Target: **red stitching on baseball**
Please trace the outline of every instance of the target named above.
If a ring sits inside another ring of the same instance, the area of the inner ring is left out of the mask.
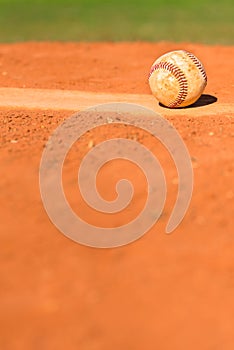
[[[174,76],[177,80],[179,84],[179,92],[177,98],[167,106],[171,108],[178,107],[179,107],[186,97],[188,92],[188,83],[186,78],[182,70],[178,67],[168,62],[160,62],[154,65],[153,65],[150,71],[149,78],[155,70],[159,69],[163,69],[168,71],[174,75]]]
[[[200,71],[202,75],[206,82],[207,82],[207,76],[205,71],[204,68],[201,63],[193,54],[189,52],[184,50],[184,51],[190,58]]]

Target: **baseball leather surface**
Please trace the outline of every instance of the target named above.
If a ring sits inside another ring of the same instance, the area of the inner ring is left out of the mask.
[[[198,58],[191,53],[183,50],[179,50],[166,53],[157,59],[152,65],[149,77],[149,83],[152,93],[158,100],[162,104],[168,107],[173,108],[182,107],[190,105],[197,101],[197,100],[201,95],[207,83],[207,78],[205,70]]]

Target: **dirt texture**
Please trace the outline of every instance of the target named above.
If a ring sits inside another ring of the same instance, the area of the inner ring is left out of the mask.
[[[110,162],[103,170],[97,180],[97,186],[102,196],[109,201],[116,197],[114,184],[123,176],[132,180],[135,190],[133,202],[127,209],[127,213],[117,216],[93,212],[83,201],[77,188],[77,168],[86,153],[99,142],[116,137],[123,137],[141,142],[153,152],[161,162],[166,176],[168,190],[166,204],[161,218],[148,233],[132,244],[114,249],[94,249],[77,244],[60,233],[48,218],[41,200],[39,186],[39,169],[41,156],[46,142],[53,130],[71,115],[71,110],[1,107],[0,112],[0,170],[1,217],[0,224],[1,255],[0,272],[0,348],[4,350],[60,350],[64,349],[95,350],[119,349],[198,350],[234,350],[234,258],[233,212],[234,206],[234,111],[230,112],[233,103],[234,81],[234,47],[208,46],[191,44],[155,43],[28,43],[0,45],[0,88],[58,89],[100,93],[150,94],[147,78],[151,64],[160,55],[170,50],[183,49],[193,52],[203,63],[207,71],[208,83],[204,93],[217,99],[215,103],[190,108],[187,116],[183,110],[164,115],[179,132],[189,150],[194,172],[194,189],[191,204],[181,225],[170,235],[165,235],[165,228],[177,196],[178,182],[175,166],[167,151],[150,135],[136,128],[111,124],[83,135],[69,155],[64,167],[64,184],[67,197],[74,211],[92,224],[115,227],[134,217],[140,211],[146,200],[146,185],[141,173],[131,165],[123,161]],[[222,110],[222,105],[229,106],[228,110]]]

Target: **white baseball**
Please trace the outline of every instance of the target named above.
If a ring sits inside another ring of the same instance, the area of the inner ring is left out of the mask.
[[[166,53],[157,59],[153,64],[150,71],[149,79],[149,83],[152,93],[160,103],[168,107],[173,108],[188,106],[196,102],[201,95],[207,83],[207,78],[205,70],[198,58],[191,53],[183,50],[179,50]]]

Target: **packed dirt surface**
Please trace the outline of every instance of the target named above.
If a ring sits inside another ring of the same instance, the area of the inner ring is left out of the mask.
[[[232,102],[233,76],[234,63],[232,58],[234,53],[234,47],[209,46],[189,44],[162,43],[158,44],[142,43],[109,43],[105,44],[99,43],[92,44],[88,43],[75,44],[71,43],[28,43],[30,44],[1,45],[0,52],[0,85],[6,87],[17,87],[59,89],[101,92],[126,93],[150,93],[148,82],[148,77],[151,65],[157,57],[170,50],[183,49],[193,52],[201,60],[205,67],[208,77],[207,93],[217,96],[223,101]]]
[[[57,350],[105,350],[109,349],[160,350],[233,350],[234,346],[234,258],[233,214],[234,204],[234,113],[233,106],[234,78],[234,47],[208,46],[189,44],[157,43],[28,43],[0,45],[0,145],[1,153],[0,162],[1,176],[0,180],[1,206],[0,234],[1,246],[0,281],[0,348],[4,350],[34,349]],[[115,100],[116,93],[126,97],[152,102],[147,79],[150,67],[155,58],[168,51],[182,48],[192,52],[203,62],[207,72],[208,82],[202,101],[193,107],[169,112],[155,101],[156,109],[178,130],[190,153],[194,174],[194,189],[190,207],[180,226],[170,235],[165,235],[165,228],[177,196],[178,182],[175,165],[166,150],[150,135],[141,130],[124,125],[109,125],[86,133],[75,145],[64,165],[64,187],[68,201],[75,212],[92,224],[114,227],[133,219],[140,211],[146,201],[146,184],[142,175],[133,165],[120,160],[107,164],[98,176],[97,185],[101,195],[107,200],[115,199],[115,183],[123,177],[131,179],[135,190],[132,204],[127,208],[127,212],[115,216],[92,211],[83,201],[77,187],[77,170],[86,153],[98,143],[111,138],[122,137],[141,142],[157,156],[165,172],[168,192],[164,210],[159,220],[148,233],[134,243],[114,249],[94,249],[77,244],[60,233],[48,218],[41,200],[39,186],[39,170],[41,157],[45,144],[53,130],[78,109],[66,103],[52,106],[49,101],[56,96],[56,91],[66,90],[79,101],[80,91],[90,98],[89,105],[96,101],[95,94],[106,94]],[[25,104],[14,103],[13,91],[17,96],[21,94]],[[42,98],[47,89],[46,103]],[[33,108],[29,105],[35,97]],[[23,90],[9,90],[17,87]]]

